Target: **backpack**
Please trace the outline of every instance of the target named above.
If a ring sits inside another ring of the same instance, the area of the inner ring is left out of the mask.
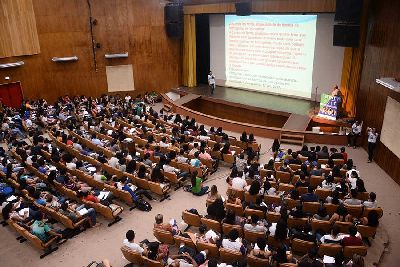
[[[152,210],[152,207],[150,203],[143,199],[139,198],[135,203],[137,208],[140,210],[148,212]]]

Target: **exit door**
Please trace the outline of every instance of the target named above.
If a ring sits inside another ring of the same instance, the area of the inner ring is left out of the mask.
[[[0,85],[0,98],[2,102],[5,106],[7,106],[15,108],[20,108],[23,100],[22,91],[20,82],[16,82],[14,83],[4,84]]]

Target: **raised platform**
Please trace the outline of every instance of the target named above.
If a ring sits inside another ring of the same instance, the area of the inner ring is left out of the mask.
[[[312,100],[301,99],[258,92],[226,87],[217,86],[212,96],[208,85],[201,84],[199,86],[191,88],[185,87],[181,87],[175,90],[180,92],[189,93],[212,98],[224,100],[233,103],[243,104],[244,105],[272,110],[302,115],[308,115],[310,110],[316,105]]]
[[[186,89],[178,88],[166,94],[162,94],[163,103],[171,106],[173,111],[185,116],[189,116],[194,118],[199,122],[207,125],[220,126],[227,130],[231,131],[240,132],[245,131],[258,136],[275,139],[281,139],[282,135],[289,136],[301,136],[301,142],[296,142],[296,144],[309,143],[314,143],[338,145],[346,145],[347,139],[345,135],[340,135],[334,130],[340,127],[332,126],[326,127],[327,131],[323,128],[320,133],[315,133],[309,130],[315,123],[310,115],[293,113],[270,109],[251,106],[218,98],[193,94]]]

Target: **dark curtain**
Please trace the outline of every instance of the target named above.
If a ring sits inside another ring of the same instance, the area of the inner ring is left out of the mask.
[[[207,76],[209,72],[210,68],[210,35],[209,18],[209,14],[197,14],[196,17],[196,57],[197,65],[196,69],[197,73],[197,83],[207,84],[208,82]]]

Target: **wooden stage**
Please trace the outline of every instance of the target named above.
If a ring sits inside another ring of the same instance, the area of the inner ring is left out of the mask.
[[[195,89],[182,88],[174,89],[166,94],[162,94],[163,103],[170,105],[173,111],[183,115],[193,117],[199,122],[208,125],[220,126],[227,130],[239,132],[245,131],[263,137],[274,139],[279,139],[286,142],[300,145],[306,143],[314,143],[338,145],[344,145],[348,142],[346,136],[338,134],[341,127],[349,127],[350,125],[344,121],[332,121],[313,116],[313,103],[307,100],[295,99],[279,96],[273,96],[274,102],[281,103],[286,100],[290,102],[290,106],[292,109],[300,104],[300,109],[296,112],[281,111],[284,107],[280,106],[280,110],[263,107],[249,105],[239,102],[252,102],[248,100],[255,97],[259,98],[259,93],[243,91],[234,102],[230,101],[230,97],[224,97],[232,93],[232,91],[222,88],[215,89],[220,92],[210,96],[206,88],[202,87]],[[312,127],[318,127],[322,131],[318,133],[312,131]],[[267,98],[271,95],[263,94],[263,98]]]

